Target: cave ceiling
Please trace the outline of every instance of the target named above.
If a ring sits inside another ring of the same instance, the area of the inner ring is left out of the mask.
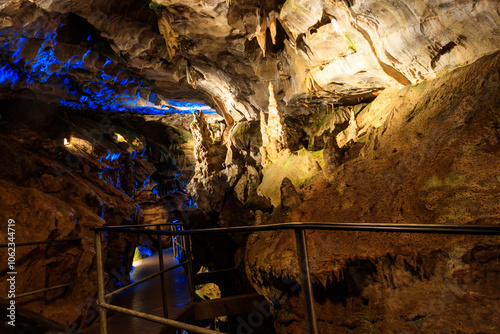
[[[5,98],[25,96],[78,109],[129,110],[148,113],[184,112],[202,108],[209,112],[217,111],[230,123],[243,119],[255,119],[268,105],[268,83],[273,81],[286,114],[301,112],[315,105],[354,104],[371,98],[387,87],[419,82],[498,50],[500,45],[500,15],[497,0],[466,1],[436,0],[419,1],[359,0],[181,0],[134,1],[112,0],[16,0],[0,2],[0,94]]]

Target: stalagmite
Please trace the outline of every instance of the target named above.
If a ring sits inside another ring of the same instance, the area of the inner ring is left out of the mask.
[[[269,95],[268,116],[266,121],[265,113],[261,112],[261,129],[263,144],[261,150],[263,157],[263,164],[275,160],[280,152],[288,148],[284,119],[276,98],[275,90],[273,84],[269,83],[268,90],[269,88]]]

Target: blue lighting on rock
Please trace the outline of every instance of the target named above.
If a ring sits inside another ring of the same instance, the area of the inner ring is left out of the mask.
[[[137,247],[140,253],[142,258],[147,257],[151,257],[152,255],[152,250],[147,247],[143,246],[139,246]]]
[[[108,149],[108,155],[103,159],[113,161],[118,160],[121,155],[121,153],[111,153],[110,149],[109,151]]]
[[[16,68],[15,68],[10,64],[5,64],[4,66],[0,67],[0,84],[5,85],[9,85],[13,88],[14,84],[18,82],[20,78],[20,74]]]
[[[57,85],[67,91],[67,96],[57,100],[64,107],[79,109],[98,109],[114,112],[133,112],[149,114],[186,113],[192,113],[201,109],[206,113],[216,113],[213,109],[202,103],[177,100],[162,100],[156,93],[152,92],[148,82],[137,77],[124,77],[123,70],[115,75],[110,75],[116,67],[112,59],[106,58],[101,70],[97,74],[93,74],[87,66],[103,58],[91,47],[83,54],[75,55],[66,61],[57,58],[57,33],[54,31],[46,35],[33,60],[26,59],[22,54],[29,38],[12,36],[0,31],[0,55],[4,59],[9,58],[9,61],[0,61],[0,86],[8,86],[12,89],[29,87],[42,84]],[[75,73],[85,73],[92,79],[82,83],[75,79]],[[149,97],[142,98],[140,92],[149,92]],[[87,40],[89,44],[93,35],[88,35]]]

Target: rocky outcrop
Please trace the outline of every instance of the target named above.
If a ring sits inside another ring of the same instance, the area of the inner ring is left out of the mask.
[[[429,1],[425,3],[372,1],[259,1],[231,2],[223,0],[204,1],[202,5],[197,1],[162,0],[148,3],[122,3],[118,1],[76,1],[69,5],[59,1],[24,1],[7,2],[0,10],[2,87],[10,87],[10,94],[17,94],[28,88],[36,98],[77,107],[144,110],[160,113],[176,109],[167,101],[172,98],[196,99],[216,108],[230,126],[236,121],[257,119],[268,103],[267,83],[273,81],[278,97],[287,104],[283,114],[312,113],[303,104],[310,99],[325,106],[330,103],[343,104],[359,103],[385,88],[420,82],[497,50],[499,43],[497,3],[493,0],[450,2],[442,0]]]
[[[324,166],[323,171],[326,178],[327,178],[334,173],[336,169],[340,166],[342,157],[343,156],[342,152],[337,143],[336,138],[331,137],[326,141],[323,153],[324,162]]]
[[[289,178],[285,177],[282,181],[280,186],[281,210],[283,212],[289,213],[291,210],[299,205],[301,201],[300,197],[292,182]]]
[[[2,178],[6,204],[27,221],[45,220],[52,234],[40,228],[40,238],[85,235],[84,229],[101,224],[123,224],[161,221],[192,204],[187,195],[193,198],[210,226],[226,226],[294,220],[379,221],[494,223],[497,216],[496,192],[489,177],[497,173],[487,165],[496,159],[497,145],[496,101],[491,94],[491,83],[497,82],[497,57],[483,63],[490,73],[477,65],[461,72],[448,72],[499,50],[500,14],[496,0],[363,1],[287,0],[274,1],[182,0],[135,1],[101,0],[84,1],[20,0],[0,4],[0,99],[24,97],[86,112],[84,116],[61,127],[46,123],[39,134],[27,125],[5,135],[5,141],[15,138],[13,149],[3,148],[9,168]],[[447,256],[468,275],[467,268],[491,268],[490,258],[497,250],[485,245],[484,267],[469,259],[477,259],[470,242],[445,240],[433,267],[432,248],[417,240],[420,258],[398,241],[379,244],[383,252],[377,254],[377,239],[362,239],[370,244],[356,259],[350,252],[361,241],[332,236],[323,243],[343,246],[346,253],[334,254],[313,239],[313,251],[322,256],[315,264],[317,289],[329,297],[319,300],[323,330],[376,331],[394,326],[402,331],[414,330],[386,319],[387,309],[420,328],[445,328],[432,320],[439,310],[402,314],[393,305],[409,310],[413,305],[396,299],[402,289],[414,298],[419,288],[433,292],[430,281],[442,290],[458,288],[449,279],[463,274],[444,265]],[[249,273],[257,289],[280,306],[275,313],[280,330],[300,333],[300,315],[294,293],[280,294],[276,282],[296,275],[292,268],[293,241],[283,234],[267,240],[252,237],[248,244]],[[203,113],[196,114],[191,129],[196,143],[168,141],[185,136],[189,121],[185,115],[165,115],[149,123],[151,116],[137,117],[135,113],[161,114],[213,107],[224,120],[213,134]],[[108,269],[127,272],[135,239],[109,239]],[[69,249],[62,268],[79,274],[94,270],[87,254],[90,242],[79,249]],[[116,117],[136,120],[116,129],[94,117],[97,110],[120,113]],[[40,204],[41,212],[21,213],[18,208],[27,209],[24,199]],[[179,107],[172,99],[192,100],[208,104]],[[53,278],[35,266],[26,275]],[[77,293],[76,302],[96,291],[93,286]],[[356,315],[341,323],[331,314]],[[26,119],[37,119],[38,109],[30,107]],[[357,282],[347,296],[340,287]],[[367,268],[369,280],[360,279],[361,268]],[[387,286],[398,286],[393,295],[385,290]],[[35,256],[46,269],[53,265]],[[442,74],[448,79],[426,82]],[[136,203],[146,208],[142,218]],[[443,325],[452,318],[443,312]],[[54,141],[68,138],[68,146]],[[487,286],[476,293],[487,295]],[[480,83],[473,76],[488,77]],[[464,252],[453,251],[463,246]]]
[[[220,210],[224,197],[225,191],[228,187],[226,180],[221,178],[219,174],[223,168],[223,162],[225,158],[224,147],[212,144],[212,135],[209,129],[203,113],[194,113],[194,120],[191,124],[191,131],[194,142],[194,154],[196,161],[194,174],[187,188],[188,193],[194,200],[199,208],[203,211],[208,212]]]
[[[500,187],[494,166],[498,165],[499,121],[498,94],[500,57],[498,53],[436,79],[379,96],[385,101],[373,101],[373,111],[378,115],[370,115],[370,110],[363,111],[365,120],[375,120],[371,124],[362,122],[370,132],[362,155],[344,161],[342,167],[333,171],[328,180],[317,176],[313,185],[298,190],[303,202],[291,212],[291,221],[325,221],[371,223],[498,224],[500,218],[497,199]],[[444,236],[311,231],[307,235],[320,333],[353,333],[405,331],[494,333],[499,330],[497,322],[499,294],[495,284],[500,274],[496,258],[500,252],[497,237]],[[273,304],[277,333],[305,332],[304,311],[297,283],[298,275],[293,234],[284,232],[275,234],[260,234],[249,237],[246,254],[247,272],[255,288]]]

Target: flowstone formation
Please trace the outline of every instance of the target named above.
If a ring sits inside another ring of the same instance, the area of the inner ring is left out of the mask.
[[[451,2],[438,0],[424,2],[290,0],[286,1],[222,0],[197,1],[189,0],[130,1],[78,0],[73,2],[20,0],[7,2],[0,9],[0,82],[8,96],[30,91],[33,97],[52,103],[61,103],[78,108],[86,106],[116,110],[121,108],[160,113],[179,109],[171,99],[182,98],[204,102],[224,117],[229,127],[241,120],[256,120],[268,104],[267,87],[272,80],[279,100],[285,101],[284,115],[313,113],[302,104],[355,104],[374,97],[377,93],[387,87],[417,83],[497,50],[500,43],[498,4],[493,0]]]

